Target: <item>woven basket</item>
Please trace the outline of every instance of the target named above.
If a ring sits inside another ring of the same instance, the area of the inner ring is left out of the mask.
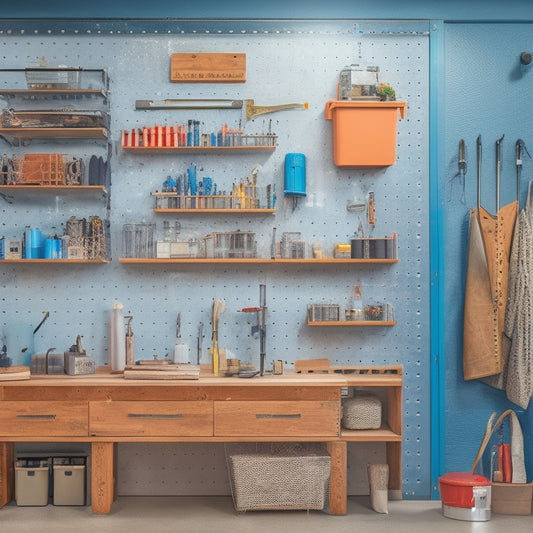
[[[312,444],[265,443],[257,444],[228,445],[226,449],[228,467],[234,505],[237,511],[263,510],[323,510],[327,503],[330,472],[330,458],[323,446]]]
[[[376,395],[369,393],[358,393],[352,398],[348,398],[343,401],[342,408],[342,426],[347,429],[357,430],[376,429],[381,428],[382,406],[381,402]]]

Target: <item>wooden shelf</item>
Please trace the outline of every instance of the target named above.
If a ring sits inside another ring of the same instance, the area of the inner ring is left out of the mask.
[[[396,325],[396,321],[375,320],[349,321],[342,321],[309,321],[306,323],[310,326],[348,326],[357,327],[388,326],[392,326]]]
[[[4,259],[0,260],[0,264],[6,263],[27,264],[93,264],[105,264],[110,262],[106,259]]]
[[[56,95],[61,96],[90,96],[92,95],[106,97],[104,90],[98,89],[0,89],[0,96],[20,96],[24,97],[41,96],[52,96]]]
[[[49,192],[81,192],[85,193],[92,192],[100,192],[107,193],[106,188],[102,185],[24,185],[0,185],[0,191],[19,192],[29,192],[33,193],[42,192],[44,193]]]
[[[260,208],[254,209],[242,208],[154,208],[153,211],[157,213],[173,213],[202,214],[215,213],[222,214],[220,213],[229,214],[272,214],[277,211],[274,209],[266,209]]]
[[[11,139],[22,141],[22,140],[45,139],[60,139],[64,140],[71,139],[84,139],[107,140],[109,131],[105,128],[68,128],[62,127],[38,128],[28,127],[26,128],[0,128],[0,135],[12,143]]]
[[[213,152],[231,152],[254,151],[260,151],[270,152],[275,150],[277,146],[240,146],[208,147],[195,146],[191,147],[147,147],[141,146],[127,147],[123,146],[122,149],[126,151],[149,153],[180,152],[184,153]]]
[[[370,430],[355,430],[341,429],[341,439],[345,441],[354,442],[402,442],[402,436],[392,431],[388,426],[384,425],[380,429]]]
[[[287,265],[291,264],[300,265],[325,265],[348,264],[386,264],[395,263],[399,260],[393,259],[336,259],[332,258],[322,259],[287,259],[247,258],[198,258],[120,258],[119,262],[129,264],[272,264]],[[379,325],[384,325],[384,321],[379,321]],[[340,325],[336,321],[334,325]],[[349,322],[352,326],[354,322]]]

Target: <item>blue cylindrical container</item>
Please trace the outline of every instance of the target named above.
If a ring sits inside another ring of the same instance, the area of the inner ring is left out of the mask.
[[[37,228],[31,229],[30,248],[30,258],[35,259],[44,258],[44,240],[42,232]]]
[[[287,196],[306,196],[306,159],[304,154],[300,153],[287,153],[285,157],[285,170],[284,193]]]

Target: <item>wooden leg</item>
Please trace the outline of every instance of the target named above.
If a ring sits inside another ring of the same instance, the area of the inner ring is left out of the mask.
[[[389,467],[389,495],[390,499],[402,499],[402,446],[401,442],[387,442],[387,460]]]
[[[93,442],[91,456],[91,481],[92,511],[96,514],[105,514],[110,512],[115,495],[115,451],[116,447],[115,443],[109,442]]]
[[[2,442],[0,445],[0,509],[14,498],[14,480],[15,482],[14,473],[14,443],[8,442]]]
[[[347,446],[346,442],[338,441],[327,443],[327,448],[331,458],[331,469],[330,482],[329,501],[330,513],[338,515],[345,515],[347,512]]]

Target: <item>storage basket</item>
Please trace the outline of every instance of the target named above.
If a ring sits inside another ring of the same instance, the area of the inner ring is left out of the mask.
[[[246,443],[226,445],[226,453],[230,482],[235,509],[240,512],[255,510],[322,510],[327,505],[329,490],[330,458],[323,446],[315,444],[271,443]]]
[[[326,104],[325,118],[333,120],[333,157],[335,165],[342,167],[380,167],[393,165],[396,159],[395,155],[398,111],[404,119],[406,106],[406,102],[381,102],[329,100]]]
[[[37,459],[25,459],[17,460],[15,464],[15,498],[17,506],[47,506],[49,498],[49,473],[50,471],[48,459]]]
[[[492,482],[492,498],[491,509],[494,514],[530,515],[532,507],[533,483],[527,483],[524,456],[524,447],[522,430],[516,414],[512,409],[508,409],[496,419],[496,413],[492,414],[487,424],[486,430],[472,467],[472,473],[481,459],[489,443],[492,436],[507,417],[510,424],[511,440],[512,482]]]
[[[491,509],[494,514],[520,515],[530,515],[532,509],[533,483],[500,483],[492,482],[492,500]]]
[[[356,393],[353,398],[348,398],[343,400],[342,409],[342,426],[347,429],[358,430],[377,429],[381,428],[382,406],[380,399],[375,395],[370,393]]]

